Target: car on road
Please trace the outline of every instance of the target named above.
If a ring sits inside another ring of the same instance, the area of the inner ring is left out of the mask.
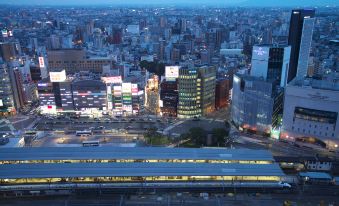
[[[281,181],[277,184],[281,187],[284,188],[288,188],[288,189],[292,187],[289,183],[286,183]]]

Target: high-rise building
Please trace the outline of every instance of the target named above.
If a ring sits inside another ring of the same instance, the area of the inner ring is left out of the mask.
[[[332,149],[338,149],[339,141],[339,81],[333,81],[310,79],[305,79],[301,80],[295,79],[288,84],[285,91],[283,121],[283,126],[281,136],[282,139],[293,141],[297,141],[306,143],[315,144]]]
[[[21,73],[19,69],[15,68],[10,68],[9,70],[9,74],[11,82],[11,85],[13,93],[13,97],[14,103],[16,110],[20,110],[25,104],[26,103],[25,96],[23,89],[23,82]]]
[[[303,79],[307,75],[308,65],[308,61],[312,40],[313,29],[315,20],[314,16],[316,11],[312,9],[299,9],[297,10],[292,10],[290,23],[288,43],[291,47],[291,53],[289,69],[287,80],[287,83],[296,77]]]
[[[6,116],[10,114],[14,114],[16,112],[15,108],[14,101],[13,93],[11,85],[10,76],[8,69],[6,64],[0,63],[0,109],[0,116]]]
[[[158,114],[159,112],[159,79],[157,75],[153,75],[153,77],[147,80],[147,83],[145,89],[145,105],[149,112],[150,112],[154,114]]]
[[[160,85],[160,107],[162,116],[176,117],[177,115],[178,94],[178,85],[177,81],[170,81],[164,80]]]
[[[289,69],[290,57],[290,52],[291,46],[284,46],[262,45],[257,45],[253,47],[251,64],[252,62],[251,76],[262,77],[266,80],[270,80],[274,81],[282,87],[286,86],[286,79],[287,73]]]
[[[179,93],[178,104],[178,109],[177,113],[179,118],[190,118],[202,116],[207,114],[215,110],[215,96],[216,74],[216,68],[204,66],[202,67],[193,68],[183,67],[179,69],[178,88]]]
[[[262,77],[248,76],[250,75],[235,74],[233,78],[232,105],[231,116],[232,114],[232,120],[241,130],[245,130],[250,132],[268,135],[272,132],[270,131],[277,126],[279,122],[279,116],[282,112],[283,94],[281,88],[276,86],[274,82],[269,80],[265,81]]]
[[[179,70],[178,87],[178,93],[179,91],[178,100],[178,107],[177,114],[179,118],[190,118],[197,117],[201,116],[201,108],[199,107],[198,100],[198,85],[197,87],[198,74],[197,70],[194,68],[181,67]],[[199,98],[199,104],[201,100]]]

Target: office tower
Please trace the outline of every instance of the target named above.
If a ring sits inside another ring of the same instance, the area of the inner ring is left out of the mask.
[[[13,93],[13,97],[14,103],[16,110],[20,110],[25,104],[26,102],[24,93],[23,88],[23,82],[21,72],[16,68],[10,68],[9,71],[9,76],[11,81],[11,85]]]
[[[215,96],[216,76],[216,71],[215,67],[211,66],[212,67],[204,66],[198,68],[198,74],[197,85],[198,89],[197,94],[198,94],[197,103],[199,103],[199,98],[200,100],[200,106],[202,114],[203,115],[209,114],[215,110]]]
[[[302,80],[295,79],[288,84],[285,90],[284,108],[283,117],[283,124],[281,136],[282,139],[293,141],[301,141],[318,145],[332,149],[337,149],[339,142],[339,82],[338,76],[336,79],[330,81],[326,80],[319,80],[306,78]]]
[[[160,83],[160,107],[162,116],[172,117],[176,117],[177,115],[178,94],[178,85],[177,81],[168,81],[167,79]]]
[[[159,79],[157,75],[153,75],[153,77],[147,80],[147,83],[145,89],[146,94],[145,95],[145,106],[149,112],[150,112],[157,115],[159,112]]]
[[[286,86],[286,79],[287,73],[289,69],[290,57],[290,52],[291,46],[284,46],[262,45],[257,45],[253,47],[251,64],[252,62],[251,76],[261,77],[265,80],[271,80],[282,87]]]
[[[10,76],[7,66],[3,63],[1,61],[0,66],[0,79],[1,77],[0,86],[0,116],[6,116],[12,114],[13,114],[17,111],[15,109],[13,93],[11,85]]]
[[[248,76],[250,75],[235,74],[233,78],[232,105],[231,113],[232,117],[232,121],[238,126],[240,130],[244,130],[249,132],[267,135],[271,134],[271,130],[277,126],[279,122],[279,114],[281,113],[283,100],[283,93],[279,86],[278,88],[273,81],[264,81],[263,77]]]
[[[179,94],[178,105],[178,109],[177,113],[179,118],[190,118],[202,116],[214,111],[215,109],[215,100],[216,68],[204,66],[202,67],[193,68],[183,67],[179,69],[178,88]]]
[[[315,10],[311,9],[300,9],[298,10],[292,10],[290,24],[288,43],[291,47],[291,53],[289,70],[288,74],[287,83],[296,77],[301,79],[307,75],[308,63],[309,55],[312,41],[312,37],[315,18],[314,19]]]
[[[198,102],[198,93],[197,95],[198,90],[197,86],[198,74],[196,68],[192,68],[182,67],[179,69],[178,88],[179,95],[178,98],[178,107],[177,114],[179,118],[190,118],[197,117],[201,116],[201,109],[199,106],[201,100],[199,98],[199,105]]]

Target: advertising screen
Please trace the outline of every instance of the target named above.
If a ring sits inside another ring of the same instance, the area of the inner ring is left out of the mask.
[[[171,81],[171,80],[173,81],[177,78],[179,77],[179,66],[166,66],[165,69],[165,74],[166,80]]]
[[[112,76],[108,77],[102,77],[101,79],[107,84],[118,84],[122,83],[122,77],[120,76]]]
[[[136,84],[132,84],[132,95],[137,95],[138,93],[138,85]]]
[[[66,73],[64,69],[63,71],[59,72],[51,72],[49,73],[50,77],[50,82],[64,82],[66,79]]]
[[[122,83],[122,93],[131,93],[132,88],[132,84],[130,83]]]
[[[3,38],[7,38],[8,36],[8,34],[7,29],[3,29],[2,32],[2,34]]]
[[[39,64],[40,68],[44,68],[45,66],[44,58],[43,57],[39,57],[38,60],[39,60]]]

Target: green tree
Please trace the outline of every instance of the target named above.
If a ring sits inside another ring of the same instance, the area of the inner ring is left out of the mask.
[[[227,136],[227,131],[225,129],[221,128],[215,128],[214,130],[213,128],[212,134],[212,138],[214,143],[216,143],[220,145],[224,145],[225,139]]]
[[[203,128],[199,127],[192,127],[194,128],[190,128],[189,133],[190,136],[193,142],[197,145],[205,145],[206,143],[207,134],[205,130]]]

